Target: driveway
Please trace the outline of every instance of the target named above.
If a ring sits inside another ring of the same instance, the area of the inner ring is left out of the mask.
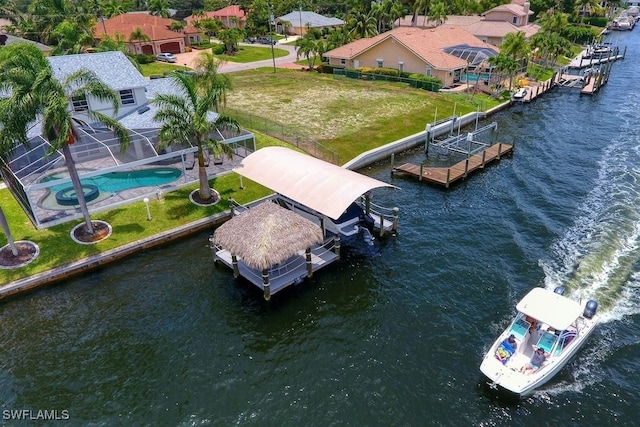
[[[222,73],[228,73],[238,71],[254,69],[261,67],[269,67],[274,65],[274,59],[263,60],[247,63],[237,63],[229,61],[223,63],[219,70]],[[289,52],[287,56],[275,58],[275,66],[280,68],[293,68],[302,69],[302,66],[295,64],[297,60],[295,46],[284,44],[276,44],[275,47]],[[178,60],[176,64],[185,66],[189,68],[194,68],[196,58],[202,52],[194,49],[192,52],[175,54]],[[268,45],[250,44],[240,43],[241,46],[249,46],[267,49],[272,48]]]

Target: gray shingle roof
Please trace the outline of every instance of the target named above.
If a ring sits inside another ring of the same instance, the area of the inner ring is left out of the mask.
[[[174,81],[170,78],[161,78],[159,79],[152,79],[147,82],[146,92],[148,103],[118,119],[119,123],[129,129],[155,129],[161,127],[161,123],[154,121],[153,118],[158,110],[157,106],[151,102],[159,94],[168,94],[181,95],[182,93],[176,86]],[[212,121],[216,119],[217,113],[209,111],[207,114],[208,119]]]
[[[147,86],[148,82],[132,64],[122,52],[99,52],[101,53],[79,54],[48,57],[56,78],[62,81],[68,75],[83,68],[90,70],[96,73],[105,84],[117,91],[126,89],[130,89]]]
[[[340,19],[331,17],[326,17],[317,13],[308,11],[295,11],[277,18],[278,21],[289,21],[293,27],[303,27],[310,23],[311,28],[320,27],[325,27],[342,25],[346,22]]]

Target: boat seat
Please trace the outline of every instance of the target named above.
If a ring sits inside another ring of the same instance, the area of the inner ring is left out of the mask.
[[[525,337],[528,332],[530,328],[531,324],[522,318],[519,318],[512,327],[510,331],[518,341],[523,342]]]
[[[510,358],[516,351],[505,339],[498,347],[495,352],[495,356],[503,365],[507,363]]]
[[[540,338],[537,344],[537,347],[541,348],[547,353],[551,353],[552,348],[556,340],[557,336],[553,333],[546,331]]]

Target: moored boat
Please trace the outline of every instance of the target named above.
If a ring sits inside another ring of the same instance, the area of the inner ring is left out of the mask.
[[[504,390],[520,397],[526,397],[548,381],[567,364],[582,346],[593,331],[598,321],[596,314],[598,303],[594,300],[588,300],[585,304],[563,296],[564,288],[558,287],[554,291],[544,288],[534,288],[516,306],[517,313],[513,321],[488,350],[479,368],[487,379],[490,387]],[[546,356],[540,366],[529,366],[534,355],[540,348]],[[516,342],[510,344],[508,340],[512,336],[511,340]]]

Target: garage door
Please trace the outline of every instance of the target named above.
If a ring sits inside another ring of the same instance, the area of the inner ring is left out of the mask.
[[[142,52],[145,54],[154,54],[153,50],[153,46],[148,44],[142,46]]]
[[[181,53],[180,47],[180,43],[178,42],[169,42],[171,43],[167,43],[160,45],[160,51],[163,53],[172,53],[174,54]]]

